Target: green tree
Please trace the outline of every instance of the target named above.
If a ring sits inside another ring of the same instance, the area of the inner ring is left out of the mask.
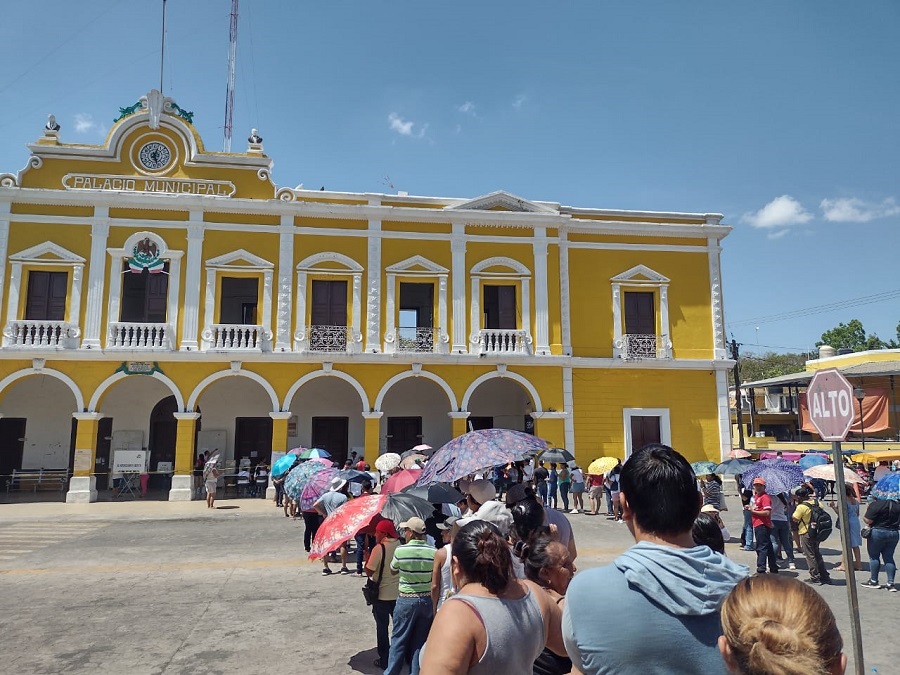
[[[787,353],[779,354],[772,351],[761,355],[747,354],[741,355],[739,366],[741,382],[751,382],[792,373],[801,372],[805,369],[805,362],[808,358],[807,354],[799,353]]]
[[[822,333],[820,341],[816,341],[816,346],[829,345],[836,349],[847,348],[855,352],[888,348],[896,345],[894,341],[886,342],[879,338],[875,333],[867,334],[862,323],[857,319],[852,319],[846,325],[842,322],[838,326]],[[900,324],[898,324],[898,339],[900,339]]]

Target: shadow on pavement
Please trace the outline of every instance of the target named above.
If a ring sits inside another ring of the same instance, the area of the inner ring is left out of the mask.
[[[237,505],[226,505],[224,506],[215,506],[214,508],[217,510],[225,510],[238,509],[241,507]]]

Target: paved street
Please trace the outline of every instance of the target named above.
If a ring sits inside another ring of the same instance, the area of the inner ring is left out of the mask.
[[[362,580],[352,577],[321,577],[319,564],[308,563],[302,550],[303,521],[286,519],[270,502],[253,499],[219,501],[220,508],[209,512],[203,503],[136,502],[77,505],[50,503],[0,505],[0,604],[5,610],[0,618],[0,650],[4,655],[4,671],[23,675],[43,673],[96,673],[175,674],[276,673],[285,667],[303,673],[374,673],[374,623],[360,592]],[[877,667],[879,673],[897,673],[895,636],[900,594],[859,589],[867,668]],[[626,527],[599,517],[573,515],[572,519],[579,547],[578,567],[582,569],[609,562],[631,542]],[[820,589],[839,618],[848,653],[851,649],[846,593],[842,575],[835,574],[836,585]],[[732,533],[739,533],[739,503],[730,495],[731,510],[724,515]],[[728,555],[749,565],[754,559],[730,543]],[[833,535],[825,555],[836,564],[837,535]]]

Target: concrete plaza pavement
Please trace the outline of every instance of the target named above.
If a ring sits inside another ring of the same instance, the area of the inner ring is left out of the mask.
[[[303,521],[287,519],[268,501],[260,499],[218,500],[216,510],[207,509],[204,502],[175,503],[138,500],[77,505],[53,502],[0,504],[0,607],[0,650],[4,655],[4,671],[26,674],[59,673],[114,673],[198,675],[273,673],[286,669],[308,673],[376,673],[374,622],[360,591],[363,580],[352,576],[322,577],[320,564],[308,561],[302,547]],[[900,673],[895,636],[900,594],[859,588],[867,672],[876,666],[879,673]],[[580,554],[575,564],[581,569],[609,563],[632,543],[627,527],[600,516],[571,515]],[[845,579],[834,573],[835,585],[818,588],[835,612],[852,662]],[[740,503],[734,495],[727,497],[732,510],[723,514],[732,534],[740,535]],[[735,560],[754,567],[755,556],[730,543],[727,552]],[[837,565],[838,534],[823,546],[827,562]],[[802,556],[798,556],[798,572],[784,572],[806,577]],[[610,621],[619,608],[610,607]]]

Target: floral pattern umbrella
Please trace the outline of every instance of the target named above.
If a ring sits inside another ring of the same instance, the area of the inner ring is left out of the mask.
[[[415,484],[421,473],[421,469],[406,469],[392,475],[383,482],[381,489],[381,494],[387,494],[399,492],[409,486]]]
[[[748,467],[742,474],[742,483],[747,488],[751,487],[753,479],[761,476],[766,482],[766,492],[773,495],[787,492],[792,488],[802,484],[806,481],[802,468],[798,465],[782,459],[767,459],[758,461],[752,467]]]
[[[427,458],[423,455],[419,453],[414,453],[403,458],[401,461],[399,466],[404,469],[421,469],[423,464]]]
[[[314,503],[326,492],[330,489],[332,480],[339,475],[339,471],[334,468],[324,468],[326,469],[313,474],[305,483],[300,493],[299,502],[299,507],[301,511],[308,511],[312,509]]]
[[[604,475],[614,468],[619,463],[619,459],[614,457],[602,457],[594,460],[588,467],[587,474],[595,476]]]
[[[900,501],[900,472],[892,472],[880,479],[876,485],[871,491],[871,494],[877,499],[891,500]]]
[[[805,469],[804,473],[807,477],[829,481],[835,480],[835,468],[833,464],[820,464]],[[844,467],[844,477],[847,484],[855,483],[860,485],[865,484],[865,480],[861,478],[858,474],[851,469]]]
[[[345,542],[370,525],[375,519],[384,518],[392,520],[397,525],[412,516],[417,516],[423,519],[427,518],[433,513],[433,506],[423,499],[402,493],[389,495],[383,494],[364,495],[348,501],[325,518],[318,530],[312,544],[309,558],[313,560],[320,558],[328,553],[336,550]]]
[[[385,453],[377,458],[375,462],[375,466],[379,471],[388,472],[400,465],[401,457],[398,453]]]
[[[691,466],[696,476],[703,476],[714,473],[717,465],[716,463],[708,461],[700,461],[691,463]]]
[[[310,477],[317,473],[327,470],[329,467],[324,464],[319,462],[310,461],[302,463],[290,471],[285,481],[284,486],[285,494],[290,498],[296,501],[300,499],[301,491]]]
[[[473,473],[496,466],[505,465],[543,451],[549,448],[547,442],[530,434],[506,429],[484,429],[470,432],[453,439],[436,451],[420,475],[418,483],[423,485],[435,482],[453,482]]]

